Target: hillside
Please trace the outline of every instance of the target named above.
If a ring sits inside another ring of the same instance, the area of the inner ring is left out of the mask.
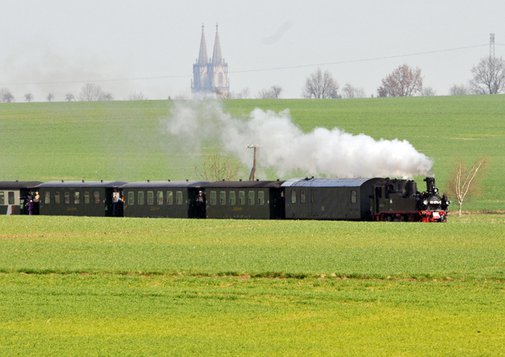
[[[140,102],[58,103],[26,103],[0,104],[0,140],[2,147],[0,158],[0,180],[29,179],[49,180],[58,179],[122,179],[126,180],[163,179],[197,179],[195,168],[202,165],[202,158],[219,151],[215,144],[205,140],[205,133],[195,128],[197,141],[177,140],[168,134],[166,125],[174,102],[162,101],[144,101]],[[396,98],[347,100],[232,100],[223,102],[224,110],[237,117],[248,117],[255,108],[277,112],[288,109],[294,122],[306,132],[316,127],[339,128],[353,134],[363,133],[376,138],[408,140],[416,149],[434,160],[434,170],[440,189],[445,188],[448,175],[459,157],[469,164],[476,158],[484,156],[490,159],[489,169],[483,182],[482,195],[467,204],[466,208],[476,210],[502,210],[505,206],[505,191],[502,186],[505,169],[505,99],[503,96]],[[247,179],[248,167],[242,167],[243,176]],[[201,145],[201,151],[192,150]],[[248,143],[244,143],[244,151]]]

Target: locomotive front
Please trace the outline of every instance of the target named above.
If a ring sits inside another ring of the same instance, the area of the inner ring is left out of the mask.
[[[419,212],[422,222],[445,222],[447,219],[448,207],[450,202],[445,194],[441,196],[439,194],[439,190],[435,186],[435,177],[426,177],[424,181],[426,182],[427,190],[419,194],[417,202]]]

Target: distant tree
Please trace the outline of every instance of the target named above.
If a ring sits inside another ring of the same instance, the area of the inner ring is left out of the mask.
[[[282,91],[282,87],[275,85],[273,86],[272,86],[268,89],[264,89],[259,92],[258,97],[264,99],[278,99]]]
[[[104,93],[100,100],[105,101],[112,101],[113,99],[113,97],[111,93]]]
[[[337,82],[330,73],[331,72],[326,71],[322,72],[322,70],[318,68],[314,73],[310,74],[308,78],[306,79],[306,83],[304,88],[303,95],[306,98],[324,99],[327,98],[338,98],[338,89],[339,87]]]
[[[132,101],[140,101],[148,99],[143,95],[144,94],[140,92],[138,93],[134,93],[130,94],[128,99]]]
[[[243,99],[250,98],[250,90],[249,88],[245,88],[240,91],[241,92],[235,93],[232,96],[232,97],[238,99]]]
[[[104,92],[101,87],[95,84],[91,83],[86,83],[81,89],[81,91],[79,95],[79,99],[82,101],[108,101],[113,99],[112,95],[109,93]]]
[[[452,86],[449,91],[450,95],[455,96],[459,96],[466,95],[470,94],[470,89],[466,86],[463,84],[456,84]]]
[[[411,96],[421,92],[423,87],[423,80],[421,74],[421,69],[417,68],[412,68],[406,64],[398,66],[391,74],[382,79],[382,84],[378,89],[378,97],[394,97]]]
[[[228,157],[218,155],[214,155],[207,158],[204,162],[203,166],[199,167],[195,167],[195,171],[197,176],[203,180],[210,181],[231,180],[237,180],[239,172],[240,166],[239,164]]]
[[[505,62],[500,56],[499,58],[490,56],[488,57],[482,58],[478,64],[472,68],[473,77],[471,81],[471,85],[474,92],[478,94],[497,94],[503,92],[505,88]]]
[[[432,96],[436,96],[436,91],[431,87],[423,87],[422,92],[421,90],[421,95],[427,97]]]
[[[66,93],[65,96],[65,101],[70,102],[75,101],[75,97],[72,93],[68,92],[70,93]]]
[[[10,90],[6,88],[1,88],[0,91],[0,98],[1,102],[8,103],[10,103],[14,101],[14,97]]]
[[[452,197],[455,197],[459,207],[459,217],[462,213],[462,208],[464,201],[472,195],[476,195],[479,191],[480,180],[487,166],[488,160],[485,158],[479,158],[470,169],[467,169],[463,161],[460,159],[448,181],[449,192]]]
[[[48,93],[47,97],[46,98],[48,102],[52,102],[52,101],[54,98],[54,94],[52,93]]]
[[[32,101],[33,99],[33,95],[30,93],[26,93],[24,96],[26,102],[28,102],[28,103]]]
[[[364,89],[355,87],[350,84],[351,83],[346,83],[342,89],[342,94],[343,98],[351,99],[356,98],[363,98],[365,97],[365,93]]]

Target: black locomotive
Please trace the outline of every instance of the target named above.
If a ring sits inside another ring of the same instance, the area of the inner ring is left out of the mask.
[[[285,181],[258,181],[174,182],[167,181],[127,183],[122,181],[92,182],[0,182],[0,214],[26,214],[127,217],[205,218],[228,219],[297,219],[375,221],[445,222],[450,202],[445,195],[440,196],[433,177],[426,177],[426,191],[420,193],[414,180],[380,178],[331,179],[317,178],[292,179]]]

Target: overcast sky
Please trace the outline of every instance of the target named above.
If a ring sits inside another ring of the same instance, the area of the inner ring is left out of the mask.
[[[8,87],[20,102],[25,93],[32,92],[37,100],[44,100],[48,92],[54,93],[57,100],[62,100],[66,92],[77,94],[84,83],[94,82],[113,95],[115,99],[127,99],[131,94],[140,93],[150,99],[189,96],[193,65],[198,55],[202,23],[205,27],[208,55],[212,54],[216,24],[218,24],[223,56],[228,63],[231,92],[238,93],[248,88],[251,97],[255,97],[261,89],[276,85],[283,87],[282,98],[300,98],[306,77],[319,67],[331,72],[341,87],[346,83],[363,88],[368,96],[375,94],[382,78],[403,62],[421,68],[425,86],[431,87],[440,95],[447,94],[452,85],[467,82],[471,77],[471,67],[489,53],[489,33],[496,33],[496,56],[503,56],[505,51],[505,0],[364,0],[346,1],[324,0],[299,1],[295,0],[169,0],[132,1],[128,0],[0,0],[0,88]]]

